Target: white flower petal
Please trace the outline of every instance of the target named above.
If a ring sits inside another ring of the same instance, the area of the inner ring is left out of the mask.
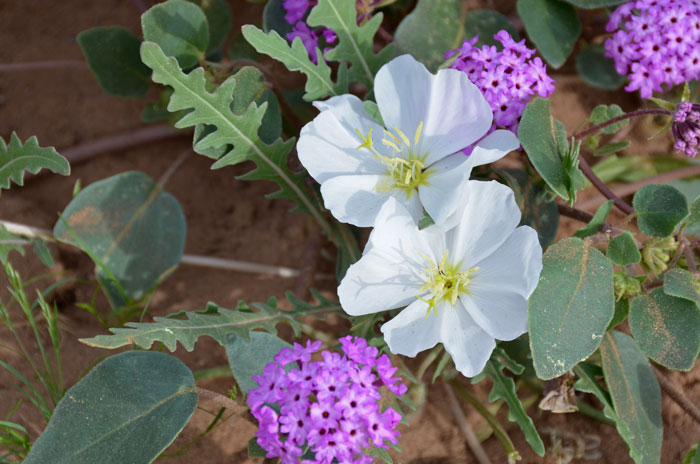
[[[463,192],[463,184],[467,183],[472,167],[464,153],[458,152],[435,163],[430,167],[431,172],[428,177],[428,184],[420,186],[418,190],[420,199],[425,209],[435,223],[443,223],[464,203]]]
[[[353,95],[341,95],[315,105],[324,111],[302,129],[297,146],[298,155],[301,162],[315,180],[322,183],[334,176],[349,174],[379,174],[386,170],[379,160],[373,158],[373,154],[366,149],[357,149],[363,142],[355,129],[359,130],[365,137],[372,128],[372,137],[376,145],[381,145],[383,128],[374,122],[365,112],[361,101]]]
[[[491,163],[500,159],[510,152],[517,149],[520,144],[516,135],[510,130],[497,130],[485,137],[477,143],[468,158],[472,167],[478,166]]]
[[[423,122],[422,133],[419,144],[419,154],[428,154],[427,162],[428,165],[471,144],[484,135],[491,125],[493,116],[490,107],[480,91],[461,71],[449,69],[440,70],[436,75],[431,74],[424,66],[409,55],[403,55],[394,59],[381,68],[376,75],[374,91],[379,109],[387,128],[391,130],[397,127],[406,134],[412,143],[419,124]]]
[[[376,217],[381,207],[390,197],[389,193],[381,193],[376,190],[377,183],[385,176],[372,174],[364,175],[344,175],[333,177],[322,183],[321,192],[325,206],[339,221],[352,224],[361,227],[369,227],[374,225]]]
[[[425,265],[425,259],[420,256],[422,254],[434,259],[431,250],[406,209],[391,197],[385,204],[377,216],[376,226],[373,230],[362,258],[349,268],[338,289],[338,293],[341,305],[349,315],[362,315],[397,308],[411,303],[420,292],[424,279],[421,272]]]
[[[441,340],[446,350],[452,358],[458,371],[467,377],[474,377],[482,371],[496,345],[494,338],[480,328],[465,309],[459,304],[454,307],[449,307],[437,309],[442,317],[442,327]]]
[[[475,290],[469,295],[460,295],[459,300],[464,308],[470,315],[478,326],[491,337],[500,340],[513,340],[527,331],[527,299],[520,294],[506,290],[488,289]]]
[[[391,353],[414,357],[420,352],[431,348],[441,341],[442,322],[440,312],[436,315],[432,312],[426,316],[428,304],[420,300],[416,300],[396,316],[380,327]]]
[[[454,259],[461,259],[466,270],[473,267],[485,257],[490,255],[505,242],[515,229],[520,221],[521,213],[515,201],[512,189],[495,181],[486,182],[471,180],[465,184],[465,203],[458,223],[447,232],[447,245]]]

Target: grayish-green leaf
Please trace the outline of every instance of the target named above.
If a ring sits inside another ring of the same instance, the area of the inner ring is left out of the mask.
[[[300,38],[295,38],[291,46],[274,30],[266,33],[252,25],[244,25],[242,31],[245,39],[255,48],[257,52],[265,54],[281,62],[291,71],[299,71],[306,75],[305,93],[304,100],[311,101],[342,94],[347,90],[347,82],[343,83],[339,78],[337,84],[332,81],[330,68],[321,55],[316,65],[312,62]]]
[[[534,365],[538,376],[544,380],[558,377],[592,354],[598,347],[614,313],[613,270],[610,261],[599,251],[580,239],[571,237],[561,240],[548,248],[543,257],[543,268],[538,285],[529,300],[528,311],[530,342]]]
[[[286,347],[291,347],[291,345],[278,337],[267,332],[251,331],[248,340],[233,333],[226,336],[224,344],[229,364],[240,390],[245,393],[260,386],[251,377],[263,375],[264,367],[273,361],[273,357]]]
[[[54,265],[54,260],[44,240],[38,238],[33,240],[34,247],[34,251],[37,256],[44,265],[50,268]]]
[[[502,44],[493,37],[501,30],[506,30],[514,40],[518,41],[520,38],[516,28],[505,16],[495,10],[487,9],[476,9],[468,11],[465,24],[466,38],[471,39],[478,35],[479,38],[475,46],[492,45],[496,46],[501,50]]]
[[[629,314],[629,306],[630,306],[628,298],[625,297],[615,302],[615,310],[613,318],[609,324],[606,330],[609,331],[613,329],[627,318]]]
[[[628,1],[629,0],[562,0],[577,7],[584,9],[595,9],[610,6],[614,6],[619,5]]]
[[[621,141],[617,142],[612,142],[594,150],[592,154],[597,157],[610,155],[616,153],[629,147],[630,143],[629,141]]]
[[[242,32],[240,32],[234,36],[229,45],[228,51],[228,55],[231,60],[239,60],[243,59],[257,61],[262,57],[257,52],[246,40]]]
[[[307,314],[322,318],[327,314],[340,311],[340,304],[330,300],[312,290],[312,294],[319,304],[312,305],[302,301],[289,292],[285,295],[295,310],[289,311],[278,309],[276,298],[270,298],[267,303],[252,303],[257,312],[252,312],[251,307],[241,301],[234,310],[219,307],[212,303],[208,309],[202,312],[190,311],[174,315],[179,317],[184,315],[188,319],[176,319],[169,317],[155,317],[153,323],[126,323],[126,328],[110,328],[111,335],[101,335],[80,341],[91,346],[113,349],[132,344],[148,349],[156,342],[161,342],[171,351],[175,351],[178,341],[188,351],[192,351],[197,340],[202,336],[209,336],[221,344],[225,344],[227,335],[233,333],[247,340],[248,333],[255,329],[262,329],[276,335],[276,325],[281,322],[287,322],[292,326],[296,335],[300,336],[300,327],[295,318]]]
[[[87,253],[95,262],[98,279],[106,285],[105,289],[114,307],[119,309],[130,300],[140,298],[173,271],[178,264],[184,251],[186,225],[183,211],[176,199],[168,193],[163,191],[148,175],[131,170],[94,183],[81,190],[63,212],[53,231],[58,240],[77,246]]]
[[[461,2],[457,0],[419,0],[414,10],[402,20],[397,29],[394,36],[398,54],[408,53],[428,67],[431,71],[435,71],[444,60],[445,51],[461,47],[465,32],[461,21],[462,13]]]
[[[632,300],[629,319],[630,329],[639,346],[646,355],[655,361],[671,369],[688,370],[693,366],[700,350],[700,310],[695,302],[665,294],[663,288],[654,288],[648,295],[641,295]]]
[[[627,231],[610,240],[607,250],[607,255],[610,260],[617,265],[622,266],[639,262],[641,259],[641,254],[637,245],[631,233]]]
[[[688,208],[685,196],[672,186],[666,185],[653,184],[643,186],[635,195],[633,199],[633,206],[638,214],[637,221],[640,230],[646,235],[652,237],[664,237],[672,234],[677,224],[688,215]]]
[[[232,19],[231,8],[226,0],[187,0],[199,6],[205,15],[208,25],[209,31],[208,46],[207,51],[211,52],[222,46],[230,31]]]
[[[65,464],[88,463],[113,464],[150,464],[177,436],[187,423],[196,409],[198,398],[193,389],[195,382],[191,371],[179,360],[169,355],[155,352],[129,351],[111,357],[102,362],[67,392],[56,408],[47,427],[33,446],[25,464]]]
[[[306,21],[308,25],[313,27],[320,26],[329,28],[335,32],[338,38],[337,46],[324,53],[326,60],[351,63],[348,70],[348,80],[362,82],[369,89],[373,87],[374,76],[381,66],[387,62],[393,55],[393,46],[391,45],[385,47],[375,55],[374,50],[374,37],[381,24],[383,15],[379,13],[374,14],[370,20],[359,26],[356,20],[357,16],[355,0],[319,0],[317,5],[312,9]]]
[[[205,14],[199,6],[184,0],[169,0],[152,7],[142,15],[141,20],[143,34],[146,41],[157,43],[166,55],[175,57],[182,68],[188,68],[194,66],[199,60],[203,58],[208,48],[209,36],[209,27]]]
[[[590,120],[595,125],[601,124],[614,118],[625,114],[619,105],[614,104],[608,105],[601,104],[596,106],[591,113]],[[625,119],[623,120],[605,127],[600,132],[607,134],[613,134],[629,123],[629,119]]]
[[[10,182],[14,181],[19,187],[23,185],[25,171],[35,174],[44,168],[65,176],[70,175],[70,166],[67,160],[52,147],[40,147],[35,136],[30,137],[24,145],[16,133],[12,131],[8,145],[0,137],[0,190],[10,188]]]
[[[576,67],[579,74],[586,84],[605,90],[617,90],[624,84],[626,77],[617,73],[615,68],[614,61],[610,58],[605,57],[606,50],[600,45],[592,44],[580,50],[576,58]]]
[[[574,237],[583,238],[597,234],[604,223],[613,206],[613,200],[608,200],[600,206],[588,224],[574,233]]]
[[[97,27],[80,32],[77,37],[77,41],[91,70],[96,77],[101,88],[108,94],[120,97],[142,97],[147,93],[150,86],[150,70],[141,62],[139,52],[141,40],[123,27]]]
[[[18,251],[23,257],[25,254],[24,245],[26,241],[21,237],[13,234],[8,231],[4,225],[0,224],[0,263],[5,264],[8,259],[9,253],[13,250]]]
[[[378,105],[374,101],[370,100],[365,100],[367,101],[363,101],[363,107],[366,113],[378,124],[383,127],[385,126],[383,119],[379,110]]]
[[[622,332],[612,331],[605,335],[600,351],[605,379],[618,418],[617,422],[621,437],[625,440],[630,448],[630,455],[636,464],[656,464],[660,463],[663,426],[661,415],[661,395],[658,383],[645,356],[632,338]]]
[[[700,296],[695,285],[695,281],[692,274],[684,269],[674,268],[664,273],[664,292],[669,295],[689,300],[699,305],[700,305]]]
[[[553,68],[558,69],[563,65],[572,51],[581,31],[581,24],[575,9],[570,5],[558,0],[517,0],[517,11],[524,23],[527,34],[545,59]]]
[[[692,199],[687,196],[686,197],[690,204],[689,211],[689,215],[687,219],[687,225],[686,229],[690,234],[699,235],[700,233],[700,197],[696,196]]]

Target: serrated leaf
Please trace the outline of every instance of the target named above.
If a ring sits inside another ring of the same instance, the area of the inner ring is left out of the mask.
[[[557,0],[517,0],[517,11],[523,22],[528,35],[544,58],[553,68],[557,69],[561,67],[571,53],[581,31],[581,24],[575,9],[570,5]]]
[[[637,223],[641,231],[646,235],[652,237],[665,237],[672,234],[677,224],[688,215],[688,208],[685,196],[675,188],[669,185],[652,184],[643,186],[635,195],[633,199],[633,206],[637,213]]]
[[[46,429],[33,445],[31,451],[24,462],[28,464],[64,464],[87,463],[113,464],[134,463],[151,463],[177,436],[187,423],[196,409],[198,396],[193,390],[195,383],[191,371],[175,357],[162,353],[138,351],[131,351],[112,356],[99,364],[65,394],[57,406]]]
[[[613,200],[608,200],[600,206],[588,224],[574,233],[574,237],[583,238],[597,234],[604,223],[613,206]]]
[[[197,68],[186,75],[182,72],[174,59],[166,57],[157,44],[146,42],[142,45],[142,61],[154,70],[153,81],[171,86],[174,90],[167,109],[172,112],[188,109],[193,109],[175,124],[179,128],[202,124],[216,125],[216,130],[198,142],[195,147],[199,150],[231,144],[231,150],[220,158],[211,168],[216,169],[249,160],[256,164],[256,169],[238,178],[246,180],[266,180],[274,182],[280,186],[280,190],[269,195],[268,198],[285,198],[297,202],[300,211],[309,213],[321,224],[326,224],[325,220],[320,214],[313,200],[306,191],[304,174],[290,172],[286,164],[288,154],[295,140],[283,141],[279,139],[269,146],[259,139],[258,133],[267,105],[258,106],[252,102],[244,114],[236,115],[231,110],[232,95],[237,82],[235,77],[230,77],[212,93],[207,92],[203,68]]]
[[[55,173],[66,176],[70,174],[70,166],[67,160],[52,147],[40,147],[36,136],[32,136],[23,145],[16,132],[11,133],[9,145],[0,137],[0,190],[10,188],[10,182],[14,181],[19,187],[23,185],[25,171],[35,174],[43,168],[48,169]]]
[[[684,269],[675,268],[663,273],[664,285],[663,289],[666,294],[680,298],[686,299],[700,305],[700,296],[695,285],[695,280],[692,274]]]
[[[431,71],[435,71],[444,60],[445,51],[460,47],[465,32],[461,21],[462,9],[460,0],[419,0],[414,10],[403,19],[397,28],[394,37],[398,54],[408,53],[421,62]]]
[[[509,407],[508,419],[509,421],[518,423],[533,451],[540,456],[544,456],[545,450],[544,445],[531,418],[527,414],[523,407],[522,403],[518,397],[515,383],[512,378],[506,376],[503,372],[504,365],[497,357],[493,357],[486,363],[485,372],[492,378],[493,385],[488,398],[491,403],[499,399],[503,399]]]
[[[314,64],[310,59],[307,51],[300,38],[295,38],[291,46],[274,30],[266,33],[252,25],[244,25],[242,29],[243,36],[255,49],[259,53],[265,54],[284,64],[289,70],[302,72],[306,77],[304,100],[309,101],[318,100],[330,96],[340,95],[347,92],[347,82],[343,82],[339,74],[338,83],[334,83],[331,78],[331,70],[317,48],[318,63]]]
[[[614,312],[613,271],[611,262],[599,251],[580,239],[572,237],[561,240],[548,248],[543,257],[543,267],[538,285],[529,300],[528,311],[530,342],[534,365],[538,376],[545,380],[558,377],[589,356],[597,349]]]
[[[150,71],[140,60],[139,51],[141,40],[123,27],[97,27],[81,32],[76,38],[90,68],[102,89],[108,94],[120,97],[142,97],[147,93],[150,86]]]
[[[306,21],[308,25],[313,27],[322,26],[333,30],[338,38],[338,43],[335,47],[324,54],[327,60],[351,63],[347,72],[348,80],[362,82],[370,90],[373,86],[374,76],[381,66],[387,62],[393,55],[393,45],[386,46],[375,55],[374,50],[374,37],[382,21],[383,13],[377,13],[368,21],[361,25],[356,24],[357,15],[355,0],[319,0],[318,4],[312,9]]]
[[[166,55],[176,58],[182,68],[188,68],[196,65],[199,59],[203,58],[208,48],[209,36],[209,26],[205,15],[201,8],[195,4],[184,0],[170,0],[153,6],[141,16],[141,24],[145,41],[157,43]]]
[[[606,254],[612,262],[620,266],[637,263],[641,260],[641,254],[631,233],[627,231],[610,240]]]
[[[274,360],[274,356],[278,354],[282,349],[291,345],[278,337],[267,332],[251,331],[247,340],[233,333],[227,335],[223,343],[231,370],[241,391],[245,393],[260,386],[251,377],[263,375],[264,367]]]
[[[14,250],[18,252],[23,256],[25,255],[24,244],[29,243],[21,237],[13,234],[8,231],[4,225],[0,224],[0,263],[6,264],[10,252]]]
[[[632,334],[644,354],[660,364],[672,369],[687,370],[691,369],[700,351],[700,308],[692,301],[665,294],[663,288],[655,288],[647,295],[640,295],[632,300],[630,310],[629,323]]]
[[[113,349],[132,344],[148,349],[156,342],[162,342],[170,351],[175,351],[178,342],[188,351],[192,351],[197,340],[203,336],[209,336],[224,346],[228,334],[233,333],[248,340],[248,332],[258,328],[276,335],[276,325],[281,322],[288,322],[299,337],[300,327],[295,318],[301,315],[309,314],[321,317],[328,313],[336,312],[341,309],[339,303],[327,299],[313,290],[312,295],[320,302],[317,306],[301,301],[289,292],[286,295],[295,311],[287,311],[279,309],[275,298],[270,298],[267,303],[254,303],[250,305],[259,311],[250,313],[248,306],[240,303],[235,310],[217,307],[217,314],[206,310],[202,312],[190,311],[185,313],[187,319],[173,319],[166,317],[155,317],[153,323],[138,323],[130,322],[125,324],[126,328],[110,328],[111,335],[101,335],[80,341],[91,346]]]
[[[612,59],[605,56],[606,50],[600,45],[593,44],[580,50],[576,58],[576,68],[583,81],[594,87],[610,91],[619,89],[624,84],[626,77],[617,73],[614,62]]]
[[[495,10],[487,9],[476,9],[468,11],[465,23],[465,35],[467,39],[471,39],[475,36],[480,36],[475,46],[480,47],[484,45],[493,45],[500,49],[502,48],[502,44],[493,37],[501,30],[506,30],[515,41],[519,41],[520,37],[515,27],[508,18]]]
[[[600,349],[603,370],[613,406],[618,416],[616,423],[621,436],[630,447],[630,455],[636,464],[659,464],[661,457],[662,433],[663,426],[661,414],[661,395],[658,383],[645,356],[631,337],[618,331],[612,331],[605,335]]]

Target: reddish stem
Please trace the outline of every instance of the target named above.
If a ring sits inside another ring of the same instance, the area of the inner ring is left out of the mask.
[[[670,111],[663,109],[641,109],[639,110],[633,111],[611,119],[576,134],[573,137],[577,139],[592,135],[604,128],[624,120],[647,115],[671,115]]]

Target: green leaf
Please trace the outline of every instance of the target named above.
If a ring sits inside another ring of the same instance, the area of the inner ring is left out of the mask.
[[[555,200],[541,185],[534,183],[525,171],[517,169],[500,169],[497,173],[502,176],[509,187],[514,191],[516,201],[522,213],[520,225],[529,225],[537,231],[540,244],[544,249],[555,239],[558,228],[560,215]]]
[[[686,199],[690,202],[689,213],[687,220],[687,224],[686,231],[691,234],[696,235],[700,235],[700,196],[696,196],[693,198],[689,198],[686,194]]]
[[[274,30],[266,33],[252,25],[243,25],[242,30],[245,39],[255,48],[257,52],[265,54],[281,62],[291,71],[299,71],[306,75],[305,93],[304,100],[309,101],[318,100],[328,96],[333,96],[345,93],[347,89],[347,82],[342,80],[339,75],[338,83],[334,83],[331,78],[331,70],[317,48],[318,64],[313,64],[300,38],[295,38],[291,46]]]
[[[488,9],[475,9],[468,12],[465,24],[466,39],[471,39],[478,35],[479,39],[474,46],[479,47],[486,45],[492,45],[502,49],[502,44],[493,37],[501,30],[506,30],[511,36],[516,41],[520,40],[517,30],[507,17],[494,10]]]
[[[563,0],[577,7],[584,9],[595,9],[610,6],[615,6],[624,3],[629,0]]]
[[[184,214],[177,200],[158,186],[150,177],[141,172],[129,171],[98,181],[81,190],[63,212],[53,231],[57,240],[77,246],[88,254],[95,263],[98,279],[105,284],[105,290],[114,308],[121,308],[131,300],[140,298],[171,273],[178,264],[184,251],[186,228]]]
[[[597,234],[604,223],[613,206],[613,200],[608,200],[600,206],[588,224],[574,233],[574,237],[583,238]]]
[[[359,26],[356,20],[357,14],[354,0],[319,0],[318,4],[312,9],[306,21],[308,25],[313,27],[320,26],[332,29],[338,37],[338,43],[335,47],[324,54],[327,60],[342,62],[346,61],[350,63],[348,71],[348,80],[362,82],[370,90],[373,86],[374,76],[381,66],[387,62],[393,55],[393,46],[387,46],[376,54],[374,52],[374,37],[381,24],[383,15],[379,13],[374,14],[370,20]]]
[[[614,312],[613,271],[611,262],[599,251],[580,239],[571,237],[561,240],[548,248],[543,257],[543,267],[538,285],[529,300],[528,311],[530,342],[534,364],[538,377],[545,380],[558,377],[589,356],[597,349]]]
[[[205,15],[208,25],[209,31],[207,52],[211,52],[222,46],[229,34],[232,20],[232,15],[230,7],[226,0],[186,0],[199,6]]]
[[[240,390],[245,393],[260,386],[251,377],[263,375],[264,367],[274,360],[274,356],[278,354],[282,349],[291,345],[278,337],[267,332],[251,331],[247,340],[233,333],[227,335],[224,344],[229,364]]]
[[[527,34],[545,59],[553,68],[557,69],[561,67],[571,53],[581,31],[581,24],[575,9],[570,5],[557,0],[517,0],[517,11],[524,23]]]
[[[609,143],[601,147],[594,150],[593,155],[597,157],[610,155],[625,149],[630,145],[630,141],[621,141]]]
[[[258,133],[267,105],[258,106],[252,102],[246,112],[237,116],[231,110],[232,95],[237,84],[236,77],[230,77],[212,93],[207,92],[203,69],[198,68],[186,75],[180,69],[174,60],[166,57],[156,44],[145,42],[142,46],[142,60],[154,70],[153,77],[154,81],[171,86],[174,90],[168,108],[171,112],[187,109],[194,109],[177,122],[175,127],[182,128],[204,123],[216,126],[217,129],[194,146],[198,150],[229,145],[234,147],[213,165],[214,169],[236,164],[246,161],[253,161],[257,168],[238,178],[246,180],[266,180],[276,182],[282,189],[267,196],[271,198],[284,198],[298,202],[300,211],[310,213],[321,224],[328,223],[320,215],[313,199],[308,195],[304,182],[305,174],[290,172],[286,164],[288,154],[295,140],[283,141],[279,139],[269,146],[259,139]]]
[[[629,264],[638,263],[641,259],[641,254],[632,234],[627,231],[610,240],[607,250],[607,257],[614,263],[620,266],[624,266]]]
[[[248,333],[255,329],[262,329],[276,335],[276,325],[281,322],[288,322],[292,327],[296,335],[300,336],[300,327],[295,318],[307,314],[321,318],[326,314],[340,311],[340,304],[324,297],[316,291],[312,291],[312,296],[320,303],[315,306],[301,301],[288,291],[286,296],[295,310],[291,311],[278,309],[276,298],[270,298],[267,303],[253,303],[252,306],[259,311],[253,313],[247,304],[240,302],[235,310],[221,308],[210,302],[210,308],[216,308],[216,312],[206,310],[202,312],[188,311],[183,314],[188,318],[183,320],[166,317],[154,317],[154,323],[139,323],[129,322],[124,325],[128,328],[110,328],[111,335],[101,335],[80,341],[91,346],[113,349],[134,344],[146,349],[150,348],[154,342],[160,342],[171,351],[175,351],[178,342],[188,351],[192,351],[197,340],[202,336],[209,336],[221,344],[225,345],[227,335],[233,333],[247,340]]]
[[[286,11],[283,6],[283,0],[268,0],[263,11],[263,30],[266,32],[274,31],[284,37],[292,31],[292,26],[285,20]]]
[[[37,256],[44,265],[50,268],[54,265],[54,260],[47,246],[45,241],[37,238],[33,240],[34,247],[34,251]]]
[[[253,47],[246,40],[242,32],[240,32],[234,36],[230,43],[228,51],[228,55],[231,60],[239,60],[244,59],[256,61],[259,61],[261,57]]]
[[[688,370],[692,368],[697,357],[700,352],[700,310],[694,302],[681,298],[665,294],[663,288],[654,288],[648,295],[640,295],[632,300],[630,310],[629,323],[632,334],[643,352],[651,359],[671,369]]]
[[[445,52],[459,47],[464,37],[464,30],[461,19],[462,15],[461,1],[457,0],[419,0],[414,10],[403,19],[397,28],[394,37],[398,54],[408,53],[421,62],[431,71],[435,71],[444,60]]]
[[[583,81],[594,87],[610,91],[619,89],[624,84],[626,77],[617,73],[613,59],[605,57],[606,50],[601,46],[594,44],[581,49],[578,54],[576,60],[576,68]]]
[[[203,59],[208,47],[209,37],[209,28],[205,14],[197,5],[184,0],[169,0],[152,7],[142,15],[141,20],[144,40],[158,44],[165,54],[176,58],[182,68],[188,68],[196,65],[199,60]]]
[[[562,160],[568,148],[565,129],[559,121],[555,121],[551,116],[549,100],[537,97],[529,103],[524,111],[518,131],[518,137],[530,160],[550,188],[558,195],[567,201],[571,200],[569,192],[573,182],[563,164]]]
[[[40,147],[35,136],[30,137],[23,146],[16,132],[11,133],[9,145],[0,137],[0,190],[10,188],[10,181],[14,181],[19,186],[23,185],[25,171],[35,174],[43,168],[49,169],[53,172],[66,176],[70,174],[70,166],[67,160],[52,147]]]
[[[148,91],[150,86],[150,71],[140,60],[139,51],[141,40],[123,27],[97,27],[81,32],[77,37],[77,41],[91,70],[96,77],[101,88],[108,94],[120,97],[144,97]]]
[[[664,292],[669,295],[688,300],[700,305],[700,296],[695,285],[695,280],[690,272],[679,268],[675,268],[664,273]]]
[[[103,361],[67,392],[58,404],[47,427],[33,446],[25,462],[29,464],[53,463],[57,464],[94,463],[106,464],[150,463],[174,440],[187,423],[196,409],[198,398],[193,390],[195,386],[193,374],[182,362],[170,355],[154,352],[130,351],[113,356]]]
[[[686,197],[674,187],[667,185],[652,184],[643,186],[635,195],[633,199],[633,206],[637,213],[637,223],[641,231],[646,235],[652,237],[665,237],[672,234],[677,224],[689,214]]]
[[[11,251],[14,250],[18,252],[23,256],[25,255],[24,244],[25,240],[21,237],[13,234],[8,231],[4,225],[0,224],[0,263],[5,264],[8,260],[8,256]]]
[[[262,448],[257,442],[257,437],[254,437],[248,441],[248,456],[254,458],[265,458],[268,452]],[[275,0],[270,0],[273,1]]]
[[[628,298],[624,298],[615,302],[615,310],[613,318],[605,331],[609,331],[613,329],[627,318],[629,314],[629,306],[630,306]]]
[[[602,104],[595,107],[592,112],[590,118],[591,122],[595,125],[598,125],[608,121],[614,118],[625,114],[618,104],[606,105]],[[607,134],[614,134],[630,122],[628,118],[619,122],[610,125],[600,130],[600,132]]]
[[[496,357],[492,357],[486,365],[485,371],[493,381],[493,385],[488,398],[489,402],[494,402],[499,399],[503,399],[509,407],[508,420],[512,422],[517,422],[534,452],[540,456],[544,456],[545,450],[544,445],[531,418],[527,414],[517,394],[515,383],[512,378],[506,376],[503,372],[504,364]]]
[[[661,395],[658,383],[645,356],[631,337],[618,331],[612,331],[605,335],[600,351],[605,379],[613,405],[618,415],[617,426],[621,436],[627,443],[630,448],[630,455],[636,464],[658,464],[661,458],[662,432],[663,427],[661,415]]]

